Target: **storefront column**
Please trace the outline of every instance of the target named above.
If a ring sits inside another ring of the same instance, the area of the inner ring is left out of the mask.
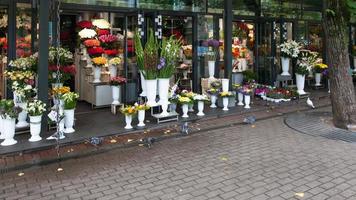
[[[38,76],[38,99],[44,102],[48,102],[48,61],[49,51],[48,53],[49,45],[49,24],[48,26],[49,20],[49,1],[47,0],[40,0],[39,11],[39,53]],[[46,132],[47,127],[47,123],[43,123],[42,124],[42,132]],[[43,120],[46,122],[47,120],[47,116],[43,114]]]
[[[7,55],[8,53],[8,58],[7,63],[16,58],[16,1],[11,1],[9,2],[8,13],[8,50]],[[5,86],[6,93],[6,97],[9,99],[10,99],[14,96],[13,95],[12,91]],[[8,84],[9,84],[9,82],[5,83]]]
[[[198,39],[198,16],[195,14],[194,16],[193,14],[192,25],[193,40],[192,45],[193,49],[192,62],[192,72],[193,76],[192,81],[193,91],[199,93],[200,91],[200,79],[198,67],[198,48],[199,44]]]
[[[225,54],[224,63],[224,78],[227,78],[231,80],[232,72],[232,20],[233,16],[232,9],[232,0],[225,0],[224,3],[224,31],[225,29],[224,36],[224,56]],[[231,87],[231,81],[229,81],[230,83],[230,89]]]

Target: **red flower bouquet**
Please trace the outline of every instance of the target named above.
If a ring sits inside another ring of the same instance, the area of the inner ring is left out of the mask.
[[[118,50],[114,49],[106,49],[108,50],[104,50],[104,54],[108,55],[109,56],[116,56],[118,54]]]
[[[84,45],[87,47],[96,47],[100,46],[100,41],[96,39],[89,39],[84,41]]]
[[[93,57],[100,55],[104,53],[104,49],[101,47],[94,47],[87,49],[88,54],[92,57],[95,56]]]
[[[110,33],[110,31],[106,29],[99,29],[98,28],[97,33],[99,36],[104,35],[109,35]]]
[[[80,29],[88,28],[89,29],[93,27],[93,25],[91,21],[84,20],[82,21],[81,21],[77,23],[77,27],[82,28]]]
[[[110,83],[110,85],[116,86],[124,84],[127,82],[127,79],[123,77],[118,76],[116,77],[111,78]]]

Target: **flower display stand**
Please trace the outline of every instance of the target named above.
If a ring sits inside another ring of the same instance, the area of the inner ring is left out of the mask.
[[[163,123],[166,122],[174,121],[178,121],[179,117],[178,118],[178,113],[174,112],[168,112],[168,115],[161,115],[162,111],[160,104],[155,106],[151,107],[151,116],[153,117],[157,120],[157,124]]]

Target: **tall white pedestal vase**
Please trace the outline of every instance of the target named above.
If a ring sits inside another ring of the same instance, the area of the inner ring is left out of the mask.
[[[15,118],[11,118],[7,117],[3,119],[3,130],[4,140],[0,145],[3,146],[8,146],[16,144],[18,142],[14,139],[15,131],[15,123],[16,119]]]
[[[175,114],[176,114],[177,103],[176,105],[176,103],[172,103],[168,105],[170,106],[169,107],[170,113]]]
[[[321,86],[321,73],[315,73],[315,86]]]
[[[18,121],[16,125],[16,128],[21,128],[28,127],[29,125],[28,121],[27,123],[27,118],[26,105],[28,104],[24,103],[18,103],[18,106],[23,109],[22,110],[19,114],[18,117]]]
[[[289,72],[290,58],[285,57],[281,57],[282,69],[282,74],[280,75],[285,76],[289,76],[290,74]]]
[[[188,118],[189,117],[188,112],[188,106],[189,108],[188,104],[183,104],[182,107],[182,111],[183,113],[182,118]]]
[[[112,65],[109,66],[110,78],[116,77],[117,75],[117,65],[110,64]]]
[[[140,95],[142,97],[146,97],[146,81],[144,76],[142,72],[140,72],[140,76],[141,84],[142,91]]]
[[[160,78],[158,79],[159,93],[159,100],[158,104],[160,104],[162,108],[162,112],[161,114],[162,116],[166,116],[169,115],[168,110],[167,112],[169,101],[168,102],[169,85],[169,78]]]
[[[152,79],[154,80],[145,80],[146,84],[146,91],[147,101],[147,105],[151,107],[157,105],[156,100],[157,84],[157,79]]]
[[[194,108],[192,107],[194,107],[194,103],[192,103],[188,105],[188,112],[194,112]]]
[[[41,125],[42,115],[38,115],[40,116],[29,116],[30,120],[30,128],[31,138],[28,140],[31,142],[36,142],[42,140],[42,138],[40,136],[41,129]]]
[[[128,129],[132,129],[133,128],[131,124],[132,122],[132,115],[125,115],[125,118],[126,126],[123,128]]]
[[[211,95],[210,97],[211,103],[210,108],[217,108],[216,103],[217,99],[217,95]]]
[[[241,66],[242,71],[246,71],[248,67],[247,66],[247,62],[246,58],[242,58],[241,60],[240,58]]]
[[[222,85],[222,92],[228,92],[229,90],[229,79],[221,79]]]
[[[297,91],[299,95],[307,94],[306,93],[304,90],[305,80],[305,75],[297,74],[296,75]]]
[[[145,110],[138,110],[138,120],[139,122],[137,126],[140,127],[146,126],[145,125],[144,121],[145,119]]]
[[[100,80],[101,74],[101,67],[95,66],[93,67],[94,71],[94,78],[93,83],[99,83],[102,81]]]
[[[205,115],[203,111],[204,111],[204,101],[198,101],[198,111],[197,116],[204,116]]]
[[[214,78],[215,68],[215,61],[208,61],[209,78],[211,79]]]
[[[112,96],[113,100],[112,104],[115,105],[119,105],[120,103],[119,98],[120,100],[120,86],[116,86],[112,85],[111,87],[112,91]]]
[[[356,72],[356,56],[353,57],[354,65],[354,70],[352,71]]]
[[[222,98],[223,102],[223,109],[221,110],[228,111],[229,110],[228,107],[229,98],[228,97],[224,97]]]
[[[0,140],[4,139],[3,126],[3,118],[0,114]]]
[[[75,109],[65,109],[64,112],[64,117],[65,115],[64,122],[65,126],[64,133],[74,133],[75,131],[74,127],[73,129],[74,123],[74,117]]]
[[[244,106],[243,99],[244,101],[244,97],[243,93],[239,92],[238,93],[238,104],[236,105],[240,106]]]
[[[252,108],[250,106],[251,100],[251,96],[249,95],[244,95],[245,107],[243,108],[248,109]]]
[[[183,79],[188,79],[188,70],[183,70]]]

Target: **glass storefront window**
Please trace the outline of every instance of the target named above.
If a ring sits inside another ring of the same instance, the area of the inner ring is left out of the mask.
[[[222,0],[208,0],[208,13],[222,13],[223,11],[224,5],[224,1]]]
[[[294,18],[299,18],[301,15],[301,1],[299,0],[282,0],[284,1],[276,0],[261,0],[261,2],[262,16],[275,17]]]
[[[204,12],[206,8],[206,0],[137,0],[137,7],[140,8],[167,10],[184,11],[199,12]]]
[[[0,80],[0,98],[4,98],[5,94],[5,83],[3,73],[6,67],[7,63],[7,48],[8,50],[7,41],[8,19],[7,7],[1,7],[0,5],[0,75],[1,73]]]
[[[236,15],[243,15],[254,16],[255,14],[256,8],[258,8],[258,5],[256,1],[254,0],[237,0],[233,1],[233,13]]]
[[[62,0],[62,3],[68,3],[79,4],[94,5],[107,6],[124,7],[134,7],[135,5],[135,0]]]
[[[31,4],[17,3],[16,20],[16,56],[19,57],[26,57],[32,55],[31,48]]]

